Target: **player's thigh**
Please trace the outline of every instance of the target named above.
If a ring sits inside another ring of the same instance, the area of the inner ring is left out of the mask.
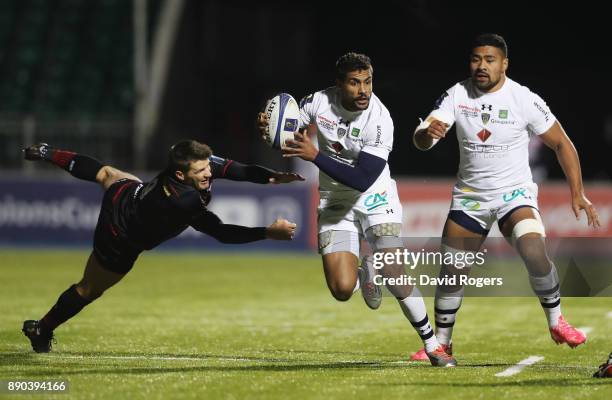
[[[445,222],[442,234],[442,245],[459,250],[474,251],[478,251],[487,237],[488,231],[481,231],[472,228],[463,223],[459,222],[449,214]],[[470,218],[466,214],[465,218]]]
[[[535,232],[528,232],[530,233],[537,234],[537,236],[544,236],[540,231],[543,227],[540,215],[538,210],[529,205],[523,205],[514,209],[504,216],[503,222],[500,220],[500,230],[505,237],[510,240],[513,236],[513,232],[519,223],[526,225],[525,221],[533,221],[534,229],[531,229]],[[541,229],[539,226],[536,230],[534,225],[542,225]],[[525,232],[530,231],[528,227]],[[536,236],[535,234],[530,236]]]
[[[82,279],[77,285],[77,290],[82,297],[89,299],[94,299],[100,296],[103,292],[117,283],[125,276],[125,273],[120,273],[111,271],[104,266],[97,257],[93,251],[89,256]]]
[[[501,228],[502,232],[510,244],[514,246],[524,262],[531,275],[540,276],[548,274],[551,268],[551,261],[547,253],[544,228],[538,210],[529,206],[524,206],[513,210],[504,222]]]
[[[118,181],[123,180],[132,180],[142,182],[139,178],[134,175],[127,172],[122,171],[111,166],[105,166],[101,168],[96,177],[97,182],[101,184],[105,191],[112,185]]]
[[[359,237],[358,233],[354,231],[338,230],[328,230],[319,234],[319,250],[322,256],[324,271],[330,289],[344,291],[353,289],[357,278],[357,267],[359,263]]]
[[[467,252],[473,253],[479,251],[487,236],[482,233],[473,231],[458,223],[449,216],[446,221],[444,227],[440,250],[444,260],[465,260]],[[463,264],[449,262],[449,263],[444,262],[441,264],[440,277],[447,277],[457,276],[456,281],[459,281],[459,276],[464,275],[469,275],[471,267]],[[448,287],[443,288],[447,291],[453,292],[460,289],[460,287]],[[447,256],[452,253],[452,257]]]
[[[358,279],[357,271],[358,263],[359,262],[357,256],[351,252],[342,251],[322,255],[323,267],[327,285],[331,293],[337,300],[344,301],[348,300],[352,295]]]

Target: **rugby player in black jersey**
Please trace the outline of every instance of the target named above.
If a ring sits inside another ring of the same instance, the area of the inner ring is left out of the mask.
[[[223,223],[216,215],[207,209],[211,196],[211,182],[218,178],[259,183],[287,183],[304,179],[298,174],[274,171],[257,165],[245,165],[231,160],[213,156],[210,147],[194,140],[185,140],[177,143],[170,148],[167,168],[149,182],[143,182],[135,176],[99,162],[88,156],[54,148],[43,143],[24,148],[24,157],[28,160],[44,160],[63,168],[77,178],[95,182],[101,185],[105,191],[94,237],[93,250],[87,262],[82,279],[62,293],[53,307],[39,320],[24,320],[22,331],[30,339],[34,352],[50,352],[53,339],[53,331],[118,282],[130,271],[139,254],[143,251],[152,249],[163,242],[178,235],[190,226],[224,243],[247,243],[265,239],[280,240],[293,240],[296,225],[284,219],[278,219],[268,227],[247,227]]]

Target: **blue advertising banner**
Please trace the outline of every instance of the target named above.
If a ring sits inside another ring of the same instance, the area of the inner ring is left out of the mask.
[[[75,180],[0,179],[0,245],[91,245],[103,193],[101,188],[91,183]],[[284,218],[299,224],[296,236],[292,242],[264,241],[243,245],[224,245],[205,235],[190,228],[177,237],[159,247],[166,248],[176,247],[213,248],[220,250],[250,250],[265,249],[288,250],[304,250],[309,249],[311,189],[306,184],[264,185],[223,181],[219,180],[214,182],[213,197],[208,209],[214,212],[226,223],[248,226],[267,226],[277,218]]]

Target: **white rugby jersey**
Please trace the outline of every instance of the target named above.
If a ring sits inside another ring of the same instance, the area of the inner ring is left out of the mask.
[[[352,112],[347,110],[342,107],[337,87],[331,87],[304,97],[300,102],[300,129],[314,123],[317,127],[317,135],[319,151],[344,164],[354,165],[361,150],[387,160],[393,145],[393,134],[394,126],[389,112],[376,95],[372,94],[368,108],[362,111]],[[359,192],[334,180],[323,172],[319,170],[319,190],[323,192],[327,191],[359,194]],[[386,189],[391,179],[388,163],[376,181],[367,189],[365,193]]]
[[[491,93],[484,93],[477,89],[469,79],[458,83],[442,95],[437,101],[434,109],[429,116],[442,121],[452,126],[456,122],[456,130],[460,151],[460,160],[457,186],[486,191],[501,189],[533,182],[528,160],[528,147],[530,136],[543,134],[553,125],[556,119],[544,101],[536,94],[525,87],[506,77],[504,84],[499,90]]]

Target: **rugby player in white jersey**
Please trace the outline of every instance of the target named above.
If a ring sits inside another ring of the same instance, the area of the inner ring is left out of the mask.
[[[539,298],[547,319],[551,337],[557,344],[566,343],[573,348],[585,342],[586,336],[565,321],[561,313],[559,283],[555,266],[546,253],[545,230],[539,214],[537,201],[538,187],[533,181],[528,161],[528,144],[532,135],[536,136],[555,152],[569,184],[573,212],[578,220],[582,209],[586,212],[588,224],[596,228],[599,224],[597,212],[584,193],[579,160],[575,147],[544,101],[536,94],[507,77],[508,59],[507,45],[501,36],[494,34],[482,34],[475,39],[470,54],[470,78],[456,84],[439,98],[433,111],[415,130],[414,143],[421,150],[428,150],[444,137],[451,126],[455,124],[460,153],[458,180],[453,189],[451,207],[443,230],[442,251],[478,251],[495,221],[503,234],[516,249],[526,265],[532,289]],[[456,314],[462,302],[463,286],[439,286],[436,291],[435,304],[436,336],[448,353],[452,354],[451,337]],[[451,265],[442,265],[440,276],[467,274],[469,269],[460,271]],[[413,355],[412,360],[428,359],[422,350]]]
[[[376,273],[372,266],[372,259],[365,257],[359,269],[360,237],[365,237],[374,252],[393,252],[404,247],[401,238],[402,208],[399,200],[395,181],[391,178],[387,160],[393,144],[393,122],[387,109],[372,91],[373,69],[369,58],[363,54],[347,53],[337,61],[336,85],[305,97],[300,102],[300,132],[295,134],[295,139],[286,142],[290,147],[283,149],[284,157],[299,157],[316,165],[319,169],[318,243],[327,284],[332,295],[339,301],[347,301],[360,286],[367,305],[375,310],[381,303],[381,288],[372,282]],[[407,285],[388,286],[392,294],[396,297],[403,312],[423,340],[427,357],[434,366],[454,366],[457,362],[444,351],[437,341],[428,319],[424,302],[418,289]],[[383,267],[381,271],[382,278],[392,278],[403,274],[403,267],[392,263]],[[317,131],[318,150],[306,133],[307,126],[315,126]],[[263,131],[267,125],[265,114],[261,113],[257,121]]]

